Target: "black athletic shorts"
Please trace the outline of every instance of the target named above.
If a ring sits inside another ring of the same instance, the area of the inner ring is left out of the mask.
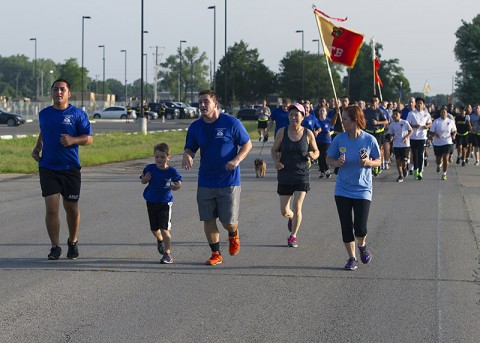
[[[438,146],[434,146],[434,152],[435,156],[440,157],[438,156],[446,155],[451,153],[451,147],[453,147],[453,145],[448,144],[446,145]]]
[[[58,171],[45,168],[39,168],[40,183],[43,197],[46,197],[55,194],[61,194],[64,200],[67,201],[75,202],[79,200],[81,185],[81,177],[80,168],[76,168]]]
[[[370,132],[366,131],[376,138],[377,142],[380,148],[384,143],[385,141],[385,131],[379,132],[378,133]]]
[[[156,231],[160,229],[170,230],[171,226],[171,222],[172,208],[173,202],[168,202],[157,203],[147,202],[147,209],[150,225],[151,231]]]
[[[399,160],[406,160],[408,157],[408,152],[409,148],[407,147],[394,147],[394,154],[396,159]]]
[[[258,129],[266,129],[268,125],[268,121],[258,121],[257,126]]]
[[[467,147],[469,144],[469,135],[461,135],[457,134],[456,137],[456,145],[458,146]]]
[[[282,184],[278,184],[277,191],[278,195],[293,195],[295,191],[301,191],[308,192],[310,189],[309,183],[306,183],[302,184],[290,185]]]

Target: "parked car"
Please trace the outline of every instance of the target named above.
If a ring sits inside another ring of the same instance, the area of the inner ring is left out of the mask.
[[[180,116],[178,116],[182,119],[187,119],[199,117],[198,116],[196,109],[192,107],[190,107],[181,102],[163,101],[159,101],[165,103],[166,107],[169,108],[178,109],[179,111]]]
[[[127,111],[126,107],[120,106],[111,106],[113,107],[109,107],[102,110],[98,110],[93,113],[93,118],[96,119],[127,119]],[[137,117],[135,110],[131,111],[130,119],[136,119]]]
[[[200,115],[199,102],[192,102],[190,105],[190,107],[196,108],[195,109],[197,113],[197,117],[200,117]]]
[[[25,123],[25,120],[23,116],[18,114],[12,113],[10,113],[2,109],[0,109],[0,124],[6,124],[11,127],[20,125]]]
[[[166,106],[165,111],[165,119],[171,120],[180,118],[180,110],[179,110],[175,108],[170,108]],[[150,109],[158,114],[160,113],[160,104],[163,101],[156,103],[154,102],[148,103],[148,105]]]
[[[248,108],[242,108],[244,109],[240,109],[237,113],[237,118],[240,120],[257,120],[258,118],[258,116],[256,114],[256,109]]]

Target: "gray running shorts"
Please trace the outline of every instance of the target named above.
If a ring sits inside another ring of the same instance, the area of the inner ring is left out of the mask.
[[[237,224],[238,222],[240,200],[241,186],[231,186],[233,187],[217,188],[209,188],[199,187],[197,193],[197,202],[200,221],[206,221],[218,218],[222,224]]]

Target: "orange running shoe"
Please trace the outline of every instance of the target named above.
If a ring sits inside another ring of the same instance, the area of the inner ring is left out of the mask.
[[[235,237],[230,237],[229,235],[229,252],[231,256],[235,256],[239,252],[240,248],[240,243],[238,231],[237,229],[237,233]]]
[[[222,262],[222,257],[219,251],[214,251],[216,252],[212,252],[212,255],[209,260],[207,260],[205,264],[208,265],[214,265],[221,264]]]

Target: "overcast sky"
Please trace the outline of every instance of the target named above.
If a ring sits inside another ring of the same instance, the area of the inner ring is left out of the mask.
[[[382,59],[398,58],[413,91],[422,91],[427,80],[431,90],[430,95],[452,93],[452,80],[459,67],[453,52],[456,40],[455,32],[462,24],[462,20],[469,22],[480,12],[480,0],[324,0],[320,1],[304,0],[227,0],[227,42],[229,46],[243,39],[252,48],[258,49],[260,56],[272,71],[278,72],[280,61],[288,51],[301,48],[301,35],[295,30],[304,30],[304,45],[306,51],[317,53],[317,43],[311,41],[319,36],[311,4],[333,17],[349,17],[342,25],[365,35],[364,42],[369,42],[374,37],[375,41],[383,45]],[[140,77],[140,62],[141,0],[22,0],[2,0],[0,56],[23,54],[34,60],[34,42],[29,38],[37,38],[37,58],[51,58],[59,64],[72,57],[81,63],[82,16],[91,16],[90,20],[85,20],[85,52],[84,65],[89,71],[89,76],[101,80],[103,76],[102,49],[97,45],[105,45],[106,63],[106,78],[115,78],[123,82],[125,67],[123,49],[127,50],[127,79],[129,83]],[[144,9],[145,51],[148,55],[148,81],[152,83],[154,46],[159,46],[161,60],[177,51],[180,40],[187,40],[181,47],[196,46],[213,62],[213,25],[214,11],[206,8],[212,5],[216,6],[216,63],[223,57],[225,50],[225,0],[144,0]]]

